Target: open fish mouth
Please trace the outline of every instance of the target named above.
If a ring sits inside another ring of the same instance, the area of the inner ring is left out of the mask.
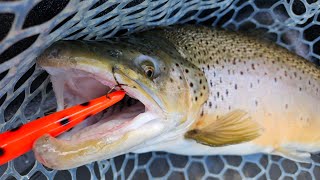
[[[167,97],[157,91],[153,83],[141,73],[141,69],[137,68],[128,54],[124,53],[120,56],[113,53],[115,48],[108,44],[100,43],[66,42],[60,42],[50,47],[38,57],[37,62],[41,67],[49,73],[57,101],[57,111],[79,104],[84,103],[98,97],[106,95],[111,90],[119,85],[127,93],[123,100],[103,111],[87,118],[81,123],[72,128],[69,132],[65,132],[56,138],[46,135],[39,138],[33,145],[33,150],[37,159],[46,166],[55,169],[68,169],[99,160],[111,158],[126,153],[140,151],[160,137],[168,130],[168,124],[166,120],[170,118],[167,112],[170,108],[166,103]],[[129,53],[132,52],[124,49],[121,51]]]
[[[138,84],[130,85],[125,84],[121,86],[126,93],[125,97],[121,101],[114,105],[95,115],[89,117],[81,123],[68,131],[57,137],[57,139],[67,141],[74,144],[95,139],[107,139],[111,143],[116,141],[129,132],[137,129],[150,121],[158,119],[161,117],[161,109],[150,97],[145,97],[146,93],[137,89]],[[103,77],[89,71],[73,68],[43,67],[51,76],[53,86],[57,100],[58,110],[86,102],[92,99],[105,95],[117,85],[114,75],[108,73],[103,75]]]

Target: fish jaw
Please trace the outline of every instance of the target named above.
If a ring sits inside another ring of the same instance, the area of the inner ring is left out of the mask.
[[[145,92],[127,87],[123,87],[127,94],[140,100],[145,105],[138,107],[134,106],[128,107],[127,113],[124,113],[118,116],[103,117],[98,123],[88,126],[88,121],[81,124],[70,131],[57,138],[52,137],[48,135],[42,137],[35,142],[33,148],[36,158],[43,164],[48,167],[55,169],[67,169],[89,163],[93,161],[110,158],[119,155],[129,152],[132,147],[136,148],[144,142],[152,139],[161,134],[165,130],[163,122],[166,117],[160,113],[162,110],[146,97],[144,97]],[[74,76],[94,78],[109,89],[116,84],[111,74],[106,73],[107,71],[99,72],[99,69],[86,67],[81,70],[81,66],[75,66],[79,69],[75,69],[67,66],[63,68],[51,66],[49,67],[42,66],[51,76],[55,93],[58,100],[58,106],[63,107],[64,103],[70,106],[84,102],[93,97],[105,94],[108,90],[104,89],[99,86],[94,94],[83,94],[82,97],[80,92],[71,87],[76,84],[73,80]],[[74,93],[71,99],[67,99],[63,96]],[[80,86],[79,88],[85,91],[89,89]],[[119,76],[117,81],[122,82]],[[104,70],[109,67],[104,66]],[[66,90],[61,92],[61,88]],[[136,112],[140,112],[139,116]],[[68,90],[65,89],[68,85]]]
[[[83,165],[98,160],[111,158],[128,152],[130,148],[134,147],[138,144],[141,144],[147,139],[142,137],[154,138],[163,131],[165,127],[162,121],[158,121],[150,121],[142,126],[138,129],[133,130],[121,136],[104,137],[97,139],[88,140],[80,143],[74,144],[67,141],[62,141],[52,137],[49,135],[45,135],[40,138],[36,141],[34,145],[35,155],[36,159],[49,168],[61,170],[65,169],[69,169]]]

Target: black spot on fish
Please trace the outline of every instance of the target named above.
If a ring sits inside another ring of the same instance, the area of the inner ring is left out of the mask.
[[[4,148],[0,147],[0,156],[2,156],[6,153],[5,152]]]
[[[236,65],[236,59],[233,59],[233,65]]]
[[[190,87],[193,87],[193,83],[191,81],[190,83]]]
[[[19,125],[16,127],[10,130],[10,132],[14,132],[20,129],[22,125],[23,124]]]
[[[236,91],[238,87],[236,83],[235,86]]]
[[[80,105],[82,106],[87,106],[91,103],[87,102],[85,102]]]
[[[212,105],[212,102],[209,102],[209,106],[211,109]]]
[[[198,97],[195,97],[195,101],[199,100],[198,99]]]
[[[64,126],[70,123],[70,122],[68,118],[65,118],[61,120],[60,123],[60,124]]]
[[[179,75],[179,79],[182,80],[182,77],[180,76]]]
[[[189,73],[189,70],[187,69],[184,70],[186,71],[184,72]]]

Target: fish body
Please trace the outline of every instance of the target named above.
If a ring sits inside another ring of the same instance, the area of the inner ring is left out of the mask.
[[[89,95],[94,97],[99,94],[82,92],[78,89],[88,89],[88,84],[80,88],[72,84],[81,77],[95,79],[105,86],[112,86],[116,84],[123,84],[123,88],[128,94],[141,102],[145,107],[145,111],[131,120],[126,119],[117,131],[124,132],[116,135],[108,135],[85,140],[68,147],[64,141],[71,141],[70,138],[65,140],[54,139],[45,141],[41,139],[37,141],[34,150],[45,165],[58,169],[70,168],[96,160],[113,157],[128,152],[166,151],[179,154],[196,155],[230,154],[241,155],[261,152],[279,155],[298,161],[310,162],[310,153],[320,151],[320,105],[320,71],[315,65],[277,45],[241,34],[198,26],[175,26],[140,33],[113,41],[101,42],[81,42],[69,41],[56,43],[40,56],[38,63],[50,73],[59,104],[68,100],[68,96],[77,97],[79,102],[87,100],[84,96]],[[78,149],[90,149],[96,153],[91,155],[89,151],[81,151]],[[129,130],[125,130],[124,124],[130,124]],[[89,158],[79,159],[79,154]],[[90,87],[99,87],[89,83]],[[106,124],[111,127],[109,119]],[[90,132],[81,130],[82,134]]]

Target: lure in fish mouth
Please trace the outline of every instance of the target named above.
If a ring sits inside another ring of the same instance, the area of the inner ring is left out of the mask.
[[[127,42],[97,42],[63,41],[56,43],[46,50],[38,59],[38,64],[50,74],[59,109],[81,103],[105,94],[112,88],[121,86],[126,92],[126,97],[116,105],[97,115],[90,117],[84,122],[56,139],[48,135],[37,140],[33,149],[38,160],[46,166],[56,169],[67,169],[98,160],[110,158],[127,152],[131,152],[136,150],[141,151],[146,147],[150,148],[174,131],[178,133],[180,125],[197,115],[188,110],[199,108],[204,101],[204,95],[198,99],[198,103],[191,103],[191,94],[195,90],[191,90],[186,79],[189,73],[193,73],[192,68],[187,74],[185,70],[192,65],[182,61],[178,53],[172,50],[166,52],[160,48],[149,43],[134,39],[128,39]]]

